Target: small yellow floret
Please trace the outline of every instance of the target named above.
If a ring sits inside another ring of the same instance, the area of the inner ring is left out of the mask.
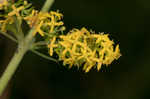
[[[0,30],[3,32],[4,32],[8,31],[6,29],[7,24],[12,24],[14,21],[13,17],[11,17],[7,16],[5,20],[0,20],[0,24],[1,24]]]
[[[44,32],[41,30],[42,24],[43,26],[43,21],[40,22],[40,23],[36,25],[34,31],[33,32],[33,36],[37,35],[35,34],[38,33],[42,36],[44,36]]]
[[[56,43],[55,45],[56,37],[53,37],[53,39],[49,41],[51,42],[48,46],[49,50],[50,48],[49,53],[51,57],[53,54],[53,48],[57,47]]]
[[[12,7],[13,11],[9,13],[8,12],[8,16],[14,16],[15,15],[20,18],[20,13],[19,12],[24,9],[24,6],[21,6],[17,8],[16,9],[15,5],[12,5]]]
[[[31,28],[35,25],[35,24],[37,20],[37,17],[38,11],[33,9],[31,13],[32,14],[27,15],[29,16],[24,17],[24,21],[25,19]]]

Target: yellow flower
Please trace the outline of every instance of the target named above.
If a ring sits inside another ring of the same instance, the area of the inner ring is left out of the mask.
[[[74,60],[75,59],[69,58],[68,58],[64,60],[63,64],[69,64],[69,68],[71,68],[73,66]]]
[[[49,26],[50,26],[50,33],[54,31],[54,27],[56,26],[60,26],[63,25],[63,22],[56,22],[55,17],[53,16],[51,16],[51,21],[46,24]]]
[[[66,49],[62,52],[61,59],[65,61],[62,63],[66,64],[69,64],[70,66],[69,67],[71,68],[75,61],[75,57],[74,57],[72,52],[71,54],[71,49]],[[68,52],[70,56],[68,57],[70,58],[66,57],[66,56]]]
[[[86,62],[84,65],[83,69],[85,72],[89,72],[89,71],[93,66],[94,64],[90,61],[91,62]]]
[[[57,47],[58,45],[55,44],[56,38],[57,37],[53,37],[53,38],[54,39],[50,40],[50,44],[48,46],[49,50],[50,48],[49,53],[51,57],[53,54],[53,48]]]
[[[7,16],[5,20],[0,20],[1,27],[0,28],[2,32],[6,32],[7,31],[6,28],[7,23],[8,24],[12,24],[14,21],[13,17],[11,17]]]
[[[43,26],[43,21],[40,22],[40,23],[36,25],[34,31],[33,32],[33,36],[37,35],[35,34],[38,33],[42,36],[44,36],[44,32],[41,30],[42,24]]]
[[[57,12],[52,11],[49,13],[53,16],[59,17],[58,18],[58,20],[62,20],[60,19],[64,16],[62,14]]]
[[[115,49],[114,56],[115,59],[117,59],[121,56],[119,46],[118,44]]]
[[[16,9],[15,5],[12,5],[12,7],[13,11],[9,13],[8,12],[8,16],[14,16],[15,14],[18,18],[22,18],[21,17],[19,12],[24,9],[24,6],[21,6],[17,8]]]
[[[33,9],[31,14],[27,15],[29,16],[24,17],[24,20],[26,20],[30,27],[33,27],[35,24],[37,20],[38,11],[34,9]]]
[[[39,12],[38,15],[38,20],[45,20],[52,17],[51,16],[48,12]]]
[[[83,27],[81,30],[81,33],[88,36],[90,35],[90,33],[87,29]]]

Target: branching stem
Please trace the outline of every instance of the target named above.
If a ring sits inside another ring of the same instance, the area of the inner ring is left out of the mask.
[[[8,84],[8,83],[14,74],[19,65],[19,64],[23,58],[23,57],[25,54],[31,47],[33,43],[33,36],[32,32],[33,32],[35,28],[33,27],[29,32],[27,36],[25,38],[18,42],[18,48],[11,60],[7,67],[6,68],[6,69],[0,79],[0,96],[1,96]],[[55,0],[46,0],[46,1],[41,11],[45,12],[49,10],[52,5],[54,1]],[[16,40],[10,36],[6,34],[3,34],[6,36],[16,42]]]

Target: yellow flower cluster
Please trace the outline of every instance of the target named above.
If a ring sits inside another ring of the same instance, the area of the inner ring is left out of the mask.
[[[14,4],[11,6],[12,11],[7,14],[9,15],[5,16],[5,20],[0,20],[1,27],[1,31],[6,32],[6,28],[5,30],[6,25],[11,23],[12,25],[13,21],[9,21],[10,19],[13,20],[12,16],[16,16],[18,18],[23,19],[28,23],[31,28],[33,27],[35,28],[33,32],[34,37],[38,32],[41,36],[44,36],[45,33],[51,33],[55,31],[55,27],[62,26],[64,22],[60,21],[63,16],[61,13],[55,12],[54,11],[48,12],[40,12],[34,9],[32,9],[31,13],[30,13],[26,15],[21,15],[21,11],[26,10],[26,6],[28,6],[28,2],[26,1],[25,0],[23,5],[17,6]],[[5,5],[4,3],[3,5]]]
[[[108,34],[97,34],[91,33],[85,28],[80,29],[82,30],[74,29],[67,34],[68,35],[63,35],[59,36],[60,41],[56,41],[56,37],[53,37],[53,38],[48,46],[50,50],[49,49],[50,56],[52,56],[54,51],[56,51],[53,49],[57,49],[60,46],[64,47],[63,48],[63,50],[59,53],[58,54],[61,60],[63,60],[64,64],[69,64],[71,68],[74,65],[79,67],[80,66],[84,64],[83,69],[86,73],[87,72],[93,67],[97,65],[97,70],[100,70],[102,64],[107,64],[105,65],[111,64],[113,60],[117,59],[121,56],[118,44],[115,48],[115,50],[113,44],[115,43],[109,39]]]
[[[55,25],[56,26],[60,26],[64,24],[62,23],[64,22],[60,21],[63,15],[59,13],[51,11],[52,12],[39,12],[36,10],[32,10],[32,13],[28,16],[24,17],[24,18],[30,26],[31,27],[33,27],[34,25],[35,29],[33,32],[33,35],[36,35],[38,32],[41,36],[45,36],[44,35],[45,32],[40,28],[44,28],[49,29],[48,33],[50,33],[54,32]]]
[[[24,9],[24,7],[27,3],[28,2],[24,1],[24,6],[23,4],[23,6],[17,7],[15,5],[11,5],[12,11],[8,13],[8,14],[4,16],[4,20],[0,20],[0,25],[1,23],[0,29],[2,32],[6,32],[7,30],[6,31],[6,26],[9,24],[11,24],[15,21],[13,16],[17,16],[17,18],[21,18],[20,11]],[[3,1],[3,2],[7,2],[7,0]],[[2,5],[5,6],[7,5]],[[5,4],[7,3],[3,3]]]

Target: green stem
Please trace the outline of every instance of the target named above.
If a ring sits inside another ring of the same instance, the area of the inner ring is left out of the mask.
[[[34,46],[40,46],[44,45],[44,46],[48,44],[44,41],[41,41],[34,43],[33,47]]]
[[[10,80],[15,72],[18,66],[26,52],[30,49],[31,46],[32,48],[33,40],[33,36],[32,32],[33,32],[35,28],[33,27],[29,32],[27,36],[25,38],[18,42],[18,48],[15,54],[12,58],[6,69],[0,79],[0,96],[1,96],[7,85]],[[43,12],[44,10],[44,12],[48,11],[54,1],[55,0],[46,0],[46,1],[42,9]]]
[[[0,32],[0,34],[1,34],[13,41],[17,43],[17,40],[13,37],[10,35],[6,33]]]
[[[8,83],[12,77],[17,68],[23,57],[27,50],[25,48],[24,50],[24,45],[20,46],[19,45],[17,52],[15,52],[15,54],[12,58],[6,69],[3,74],[1,78],[0,79],[0,96],[1,96]]]
[[[47,12],[51,7],[54,2],[54,0],[46,0],[46,1],[42,9],[40,10],[43,12]]]
[[[49,60],[53,61],[57,63],[58,61],[55,59],[45,55],[37,51],[32,49],[31,51],[36,54],[48,60]]]

